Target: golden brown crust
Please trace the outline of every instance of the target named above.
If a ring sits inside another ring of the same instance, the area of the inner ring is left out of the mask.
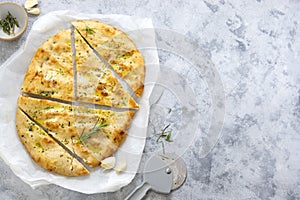
[[[137,96],[141,96],[143,92],[144,88],[144,85],[142,84],[133,92],[135,92]]]
[[[23,92],[31,93],[54,98],[71,101],[73,98],[73,66],[72,61],[71,38],[71,30],[65,30],[49,38],[45,43],[41,45],[35,54],[30,64],[27,72],[25,76],[22,88]]]
[[[101,23],[97,21],[91,20],[78,20],[71,23],[89,43],[93,47],[112,67],[128,84],[136,93],[137,96],[141,96],[143,88],[139,86],[144,84],[144,79],[145,71],[144,60],[142,55],[136,47],[132,40],[127,36],[127,34],[109,25]],[[139,72],[135,74],[135,79],[130,78],[128,75],[132,70],[137,72]],[[93,30],[88,32],[87,29]]]
[[[139,81],[139,77],[144,75],[145,72],[140,68],[134,68],[124,77],[130,85],[132,85],[135,89],[134,91],[137,96],[141,96],[144,88],[144,84],[143,81]]]
[[[124,89],[117,79],[110,70],[106,68],[105,64],[99,59],[93,51],[83,39],[77,31],[75,30],[74,34],[75,40],[76,59],[77,73],[77,96],[78,100],[91,103],[120,108],[132,108],[136,109],[140,107],[138,105],[134,100]]]
[[[38,163],[40,166],[49,171],[58,173],[59,174],[67,176],[81,176],[89,174],[89,171],[79,162],[74,158],[65,150],[59,145],[42,129],[38,126],[32,121],[19,109],[17,109],[16,116],[16,126],[19,137],[21,141],[34,161]]]

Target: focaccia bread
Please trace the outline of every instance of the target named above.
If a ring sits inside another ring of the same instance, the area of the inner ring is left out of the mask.
[[[137,96],[142,96],[145,72],[144,59],[132,41],[124,32],[120,31],[109,25],[87,20],[74,22],[75,29],[63,30],[51,37],[38,48],[28,67],[17,104],[16,128],[21,141],[27,150],[32,159],[45,169],[49,171],[68,176],[80,176],[89,174],[89,170],[84,166],[95,167],[101,165],[101,161],[115,153],[125,140],[134,116],[139,107],[136,101],[138,97],[131,95],[126,84],[131,88]],[[85,35],[81,23],[85,23]]]
[[[89,20],[76,20],[78,21],[72,22],[72,24],[96,51],[101,55],[104,60],[111,65],[111,66],[119,76],[125,80],[139,98],[142,95],[144,87],[144,80],[145,72],[144,59],[142,55],[133,42],[128,36],[127,34],[121,31],[110,25],[101,23],[99,21]]]

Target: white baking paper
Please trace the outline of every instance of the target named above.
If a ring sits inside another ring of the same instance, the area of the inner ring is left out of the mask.
[[[0,67],[0,132],[1,136],[0,145],[0,155],[4,161],[8,164],[14,173],[33,188],[46,184],[55,184],[68,189],[88,194],[117,191],[122,187],[130,183],[134,177],[138,169],[145,143],[149,112],[149,98],[159,71],[159,63],[158,56],[155,44],[155,36],[151,19],[120,15],[110,15],[90,14],[76,13],[72,11],[56,11],[45,15],[39,18],[32,27],[25,44]],[[83,177],[66,177],[48,172],[35,163],[30,157],[23,146],[18,137],[15,126],[15,112],[17,107],[16,103],[27,67],[36,50],[47,38],[64,29],[71,27],[70,22],[78,19],[98,19],[103,22],[113,25],[129,34],[141,51],[145,59],[146,71],[145,88],[143,96],[139,101],[140,109],[136,114],[124,144],[120,147],[116,154],[117,161],[126,160],[127,164],[127,168],[126,173],[116,174],[114,170],[110,171],[104,171],[99,167],[95,169],[90,175]]]

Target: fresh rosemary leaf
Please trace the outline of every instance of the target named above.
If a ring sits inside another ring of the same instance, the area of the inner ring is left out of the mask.
[[[161,141],[163,152],[164,155],[165,153],[165,148],[164,143],[165,142]]]
[[[170,124],[169,124],[161,131],[164,132],[169,128]]]
[[[160,142],[158,141],[162,138],[166,139],[166,138],[168,135],[169,133],[169,136],[171,131],[166,132],[167,128],[168,129],[170,125],[169,123],[168,125],[164,127],[160,133],[159,132],[158,137],[156,141],[156,142]],[[170,135],[168,140],[170,140],[170,136],[171,137]]]
[[[108,124],[104,122],[102,122],[102,123],[98,125],[100,119],[99,117],[95,124],[93,128],[89,131],[91,132],[85,133],[84,132],[85,129],[83,129],[83,131],[79,139],[79,142],[83,142],[89,138],[94,134],[98,132],[104,127],[108,126]]]
[[[168,134],[165,139],[167,142],[173,142],[171,139],[171,132],[169,130]]]
[[[169,129],[170,124],[166,125],[168,126],[165,126],[159,134],[155,134],[158,136],[156,140],[156,143],[161,143],[164,155],[165,153],[165,148],[164,141],[160,139],[164,139],[167,142],[173,142],[173,140],[171,140],[171,130],[167,131],[168,127]]]

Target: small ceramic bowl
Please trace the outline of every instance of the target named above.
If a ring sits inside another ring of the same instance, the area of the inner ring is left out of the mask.
[[[0,19],[4,19],[8,14],[8,12],[10,12],[12,16],[16,18],[19,24],[19,27],[15,27],[14,33],[16,34],[12,35],[9,35],[3,32],[3,30],[1,26],[0,29],[0,39],[3,40],[13,40],[19,38],[25,31],[27,27],[28,23],[28,17],[26,12],[23,7],[15,3],[9,2],[3,2],[5,3],[0,3]]]

